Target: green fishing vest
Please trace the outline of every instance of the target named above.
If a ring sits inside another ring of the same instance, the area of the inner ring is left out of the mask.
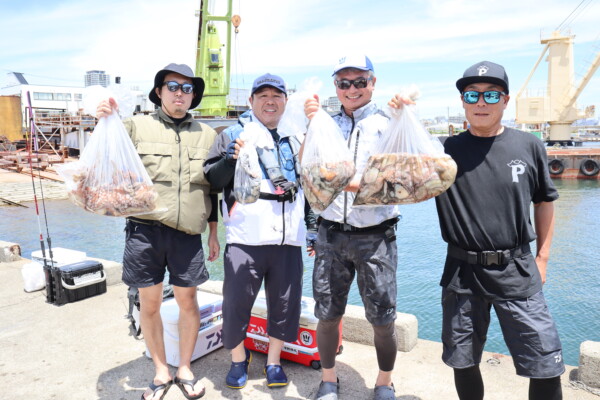
[[[190,117],[177,127],[160,109],[156,114],[144,116],[136,116],[124,122],[133,143],[159,195],[157,208],[167,208],[164,212],[139,216],[144,219],[156,220],[168,226],[189,234],[200,234],[206,229],[208,217],[212,209],[209,196],[210,186],[204,174],[203,166],[217,133],[208,125],[199,123]]]

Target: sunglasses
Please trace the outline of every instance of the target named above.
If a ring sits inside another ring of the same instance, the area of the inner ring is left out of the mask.
[[[337,88],[344,90],[350,89],[350,88],[353,84],[356,89],[362,89],[366,87],[371,79],[372,78],[359,77],[359,78],[352,80],[344,79],[335,81]]]
[[[506,93],[500,91],[492,90],[490,91],[479,92],[477,91],[467,91],[463,92],[462,96],[465,103],[470,104],[475,104],[479,101],[480,95],[483,95],[483,98],[486,104],[495,104],[499,102],[502,95],[505,95]]]
[[[180,88],[183,93],[188,94],[192,93],[194,88],[194,84],[187,83],[179,84],[178,82],[172,81],[168,81],[163,83],[163,86],[166,85],[169,91],[172,92],[177,92]]]

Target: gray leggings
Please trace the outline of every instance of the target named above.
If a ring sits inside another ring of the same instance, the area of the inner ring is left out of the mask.
[[[386,372],[393,370],[397,353],[397,339],[394,321],[388,324],[379,326],[373,325],[374,335],[374,342],[376,350],[378,363],[380,370]],[[330,320],[319,320],[317,327],[317,343],[321,361],[322,368],[332,369],[335,365],[335,357],[338,349],[339,331],[339,325],[342,317]]]

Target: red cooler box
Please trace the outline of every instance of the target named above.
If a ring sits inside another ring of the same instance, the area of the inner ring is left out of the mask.
[[[285,342],[281,355],[281,358],[312,367],[315,369],[321,368],[320,357],[317,346],[316,335],[316,329],[318,321],[314,314],[314,309],[315,303],[313,299],[308,297],[303,296],[298,339],[292,343]],[[265,292],[261,291],[258,295],[254,304],[245,342],[246,348],[267,354],[269,344],[266,325],[267,310]],[[340,325],[340,331],[337,354],[341,353],[343,349],[342,344],[342,330]]]

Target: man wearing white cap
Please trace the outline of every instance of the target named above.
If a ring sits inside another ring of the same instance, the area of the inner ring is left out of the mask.
[[[333,74],[338,98],[342,104],[341,112],[333,117],[342,130],[346,142],[353,155],[357,173],[351,182],[329,207],[320,214],[318,233],[314,248],[316,253],[313,274],[313,296],[316,302],[315,314],[319,320],[317,328],[317,339],[322,367],[322,380],[316,396],[316,400],[334,400],[338,398],[340,385],[335,368],[335,358],[341,320],[345,310],[349,290],[355,275],[367,318],[374,328],[374,340],[379,368],[379,373],[375,383],[374,396],[376,400],[395,400],[392,376],[397,350],[397,341],[394,321],[396,317],[396,283],[397,251],[395,231],[400,212],[398,206],[376,206],[365,208],[351,207],[374,142],[378,142],[390,119],[371,101],[376,81],[373,65],[368,57],[360,55],[342,57],[334,68]],[[317,95],[305,102],[305,113],[310,119],[320,107]],[[398,108],[406,101],[397,96]]]

